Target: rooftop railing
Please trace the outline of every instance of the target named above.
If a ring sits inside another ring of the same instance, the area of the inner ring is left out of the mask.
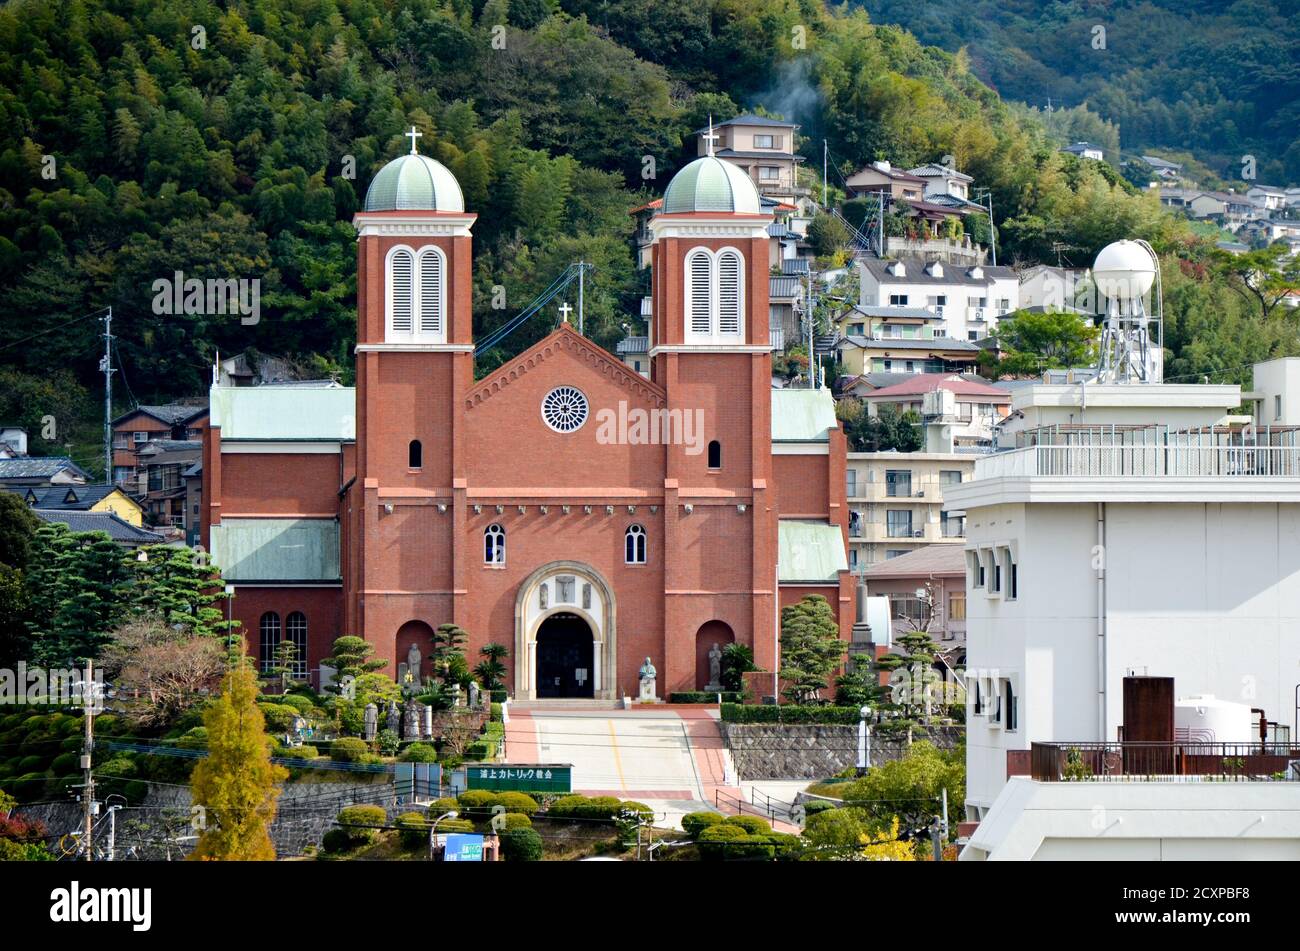
[[[1166,781],[1176,777],[1243,781],[1300,780],[1300,774],[1290,764],[1300,760],[1300,746],[1293,743],[1269,742],[1228,743],[1214,742],[1062,742],[1032,743],[1030,753],[1030,775],[1034,780],[1044,782],[1079,781]]]
[[[974,478],[1050,476],[1085,477],[1159,476],[1220,478],[1229,477],[1261,477],[1300,478],[1300,447],[1088,445],[1039,445],[1026,448],[992,454],[976,459]]]

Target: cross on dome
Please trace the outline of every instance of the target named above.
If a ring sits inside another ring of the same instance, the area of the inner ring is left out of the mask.
[[[566,301],[559,308],[564,323],[569,323],[569,314],[573,311],[573,307]]]
[[[416,144],[416,139],[423,136],[423,133],[418,131],[416,127],[413,125],[408,133],[403,135],[411,139],[411,150],[410,154],[414,155],[418,154]]]
[[[714,132],[711,114],[709,117],[708,132],[701,137],[707,142],[707,155],[711,157],[714,156],[714,143],[722,138]]]

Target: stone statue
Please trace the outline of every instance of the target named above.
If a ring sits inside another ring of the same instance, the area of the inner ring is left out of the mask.
[[[364,710],[364,739],[369,742],[376,739],[378,727],[378,707],[372,702],[365,705]]]
[[[413,683],[418,687],[422,684],[421,675],[421,653],[418,648],[417,644],[413,642],[408,649],[407,658],[407,669]]]
[[[403,739],[408,740],[421,740],[422,715],[420,709],[422,705],[412,698],[407,699],[403,713]]]
[[[433,739],[434,728],[433,707],[428,705],[421,705],[422,717],[422,735],[423,739],[428,740]]]
[[[722,687],[720,680],[720,672],[722,653],[717,643],[715,642],[708,653],[709,671],[709,681],[706,686],[706,690],[713,692],[721,691]]]
[[[557,592],[557,603],[562,603],[569,604],[574,602],[574,590],[575,578],[572,576],[559,576],[556,578]]]
[[[397,734],[400,730],[400,723],[401,719],[399,709],[396,701],[390,700],[387,710],[386,717],[386,728]]]
[[[538,587],[539,603],[539,608],[544,610],[548,608],[549,585],[544,583]]]
[[[640,687],[639,700],[656,700],[656,684],[657,672],[648,655],[644,663],[639,670],[639,679]]]
[[[584,610],[591,610],[592,594],[592,588],[590,584],[584,583],[582,590],[582,606]]]
[[[472,709],[479,707],[480,695],[480,689],[477,682],[471,682],[469,689],[469,704]]]

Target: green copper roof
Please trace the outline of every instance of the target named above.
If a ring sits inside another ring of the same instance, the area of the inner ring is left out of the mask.
[[[267,386],[253,387],[229,387],[213,386],[210,391],[211,427],[220,427],[222,441],[239,440],[350,441],[355,439],[355,389],[335,386]]]
[[[838,427],[834,402],[829,390],[821,388],[813,389],[786,388],[771,390],[771,430],[773,442],[829,442],[829,430]]]
[[[364,210],[368,212],[400,210],[421,210],[451,212],[464,212],[463,195],[455,177],[444,165],[429,157],[412,153],[397,158],[383,167],[372,181],[366,195]]]
[[[842,531],[838,526],[820,522],[797,520],[779,520],[778,525],[779,559],[778,581],[782,583],[813,582],[838,582],[838,572],[849,570]]]
[[[690,163],[675,175],[665,191],[663,210],[668,213],[709,212],[759,214],[761,210],[757,190],[748,175],[737,166],[714,156],[704,156]]]
[[[232,582],[301,581],[336,581],[340,579],[339,525],[336,519],[307,519],[229,518],[211,527],[211,558],[222,570],[223,579]]]

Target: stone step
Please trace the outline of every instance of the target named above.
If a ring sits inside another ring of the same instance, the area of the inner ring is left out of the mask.
[[[551,699],[510,701],[508,708],[511,712],[579,710],[623,710],[623,705],[621,701],[613,700],[582,698],[559,698]]]

